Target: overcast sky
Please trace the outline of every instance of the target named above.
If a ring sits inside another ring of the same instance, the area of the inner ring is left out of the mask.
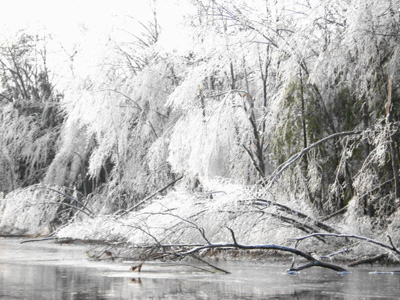
[[[0,11],[0,43],[4,40],[14,42],[16,31],[22,28],[30,34],[51,35],[50,41],[47,37],[48,61],[55,73],[64,78],[77,75],[77,73],[71,74],[68,70],[68,59],[76,50],[77,44],[80,52],[85,52],[77,66],[84,72],[90,72],[91,67],[98,63],[98,59],[102,54],[104,45],[110,35],[114,43],[122,43],[129,38],[129,32],[137,35],[139,30],[143,30],[138,22],[152,19],[151,0],[41,0],[13,0],[2,3]],[[177,48],[182,41],[182,30],[176,28],[183,20],[183,16],[188,10],[188,0],[157,0],[157,18],[162,28],[161,44],[167,48],[171,45]]]
[[[93,35],[102,35],[112,30],[117,30],[126,26],[127,16],[133,17],[141,20],[145,20],[151,18],[150,0],[51,0],[14,0],[12,1],[3,2],[0,11],[0,22],[2,25],[2,31],[3,37],[13,33],[13,31],[19,28],[27,28],[32,31],[46,29],[51,32],[57,37],[65,41],[74,40],[82,29],[85,28]],[[177,22],[182,20],[181,16],[185,13],[185,0],[159,0],[157,12],[159,21],[165,29],[165,31],[173,31]],[[133,22],[129,22],[128,26],[133,26]]]

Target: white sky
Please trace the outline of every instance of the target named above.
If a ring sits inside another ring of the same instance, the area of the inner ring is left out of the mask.
[[[122,42],[129,36],[124,30],[131,33],[137,34],[139,30],[137,19],[145,22],[153,17],[150,5],[154,0],[45,0],[1,0],[0,5],[0,41],[5,40],[12,41],[16,30],[23,28],[32,34],[47,32],[51,32],[53,45],[47,45],[54,48],[49,51],[54,53],[53,62],[49,62],[54,71],[60,76],[72,76],[69,70],[63,68],[68,68],[65,64],[65,59],[75,51],[76,44],[87,53],[79,62],[80,69],[89,72],[92,66],[96,63],[97,57],[101,57],[102,47],[110,34],[115,42]],[[188,0],[157,0],[157,16],[165,37],[160,38],[177,47],[181,42],[180,31],[177,27],[189,7]],[[68,55],[57,55],[57,51]]]
[[[123,16],[130,16],[142,20],[148,19],[152,16],[149,3],[153,0],[50,0],[13,0],[7,1],[3,0],[0,6],[0,22],[2,29],[0,33],[4,38],[15,30],[22,27],[27,27],[31,31],[40,30],[44,28],[54,33],[57,38],[61,39],[63,43],[73,42],[79,35],[83,25],[87,28],[90,33],[94,35],[105,35],[113,29],[124,28],[127,24],[122,24],[129,19]],[[165,31],[173,31],[176,26],[176,23],[182,20],[181,16],[185,13],[185,5],[186,0],[158,0],[158,7],[157,12],[159,20]],[[134,22],[128,22],[131,27]],[[128,28],[134,31],[136,28]]]

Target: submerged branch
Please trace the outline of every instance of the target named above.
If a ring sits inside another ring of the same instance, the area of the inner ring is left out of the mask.
[[[193,258],[205,264],[215,270],[221,272],[225,274],[230,274],[230,272],[216,266],[206,261],[195,255],[192,255]]]
[[[376,261],[383,259],[387,257],[387,254],[378,254],[380,255],[376,255],[376,256],[363,259],[361,259],[347,265],[349,267],[353,267],[358,266],[364,264],[371,264]]]
[[[21,241],[20,244],[28,243],[33,242],[45,241],[54,240],[58,240],[58,238],[54,236],[49,236],[42,238],[30,239]]]
[[[235,248],[243,250],[272,250],[286,252],[291,253],[304,258],[310,262],[303,266],[296,268],[292,268],[287,271],[299,271],[306,268],[315,267],[321,267],[331,269],[338,272],[347,272],[347,270],[339,266],[318,260],[309,254],[300,250],[294,248],[283,246],[271,244],[257,245],[244,245],[233,242],[235,243],[218,244],[202,245],[204,246],[195,247],[185,252],[178,252],[174,254],[178,256],[182,257],[194,254],[206,249],[217,249],[224,250],[231,249]]]
[[[315,261],[311,261],[308,263],[296,268],[291,268],[288,270],[286,271],[291,272],[297,272],[308,268],[315,267],[321,267],[326,268],[339,272],[348,272],[347,270],[339,266],[333,264],[318,260],[313,260]]]

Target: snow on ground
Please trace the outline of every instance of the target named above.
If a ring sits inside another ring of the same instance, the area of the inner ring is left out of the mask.
[[[259,212],[254,212],[246,201],[250,199],[251,195],[248,189],[239,185],[229,184],[213,184],[214,190],[209,192],[194,193],[181,190],[171,191],[167,195],[152,199],[147,205],[137,211],[132,212],[122,217],[106,215],[73,223],[59,230],[57,236],[62,238],[112,240],[125,241],[135,244],[151,243],[172,244],[186,244],[228,242],[233,240],[227,227],[231,228],[235,233],[238,242],[245,244],[259,244],[274,243],[287,244],[286,236],[290,235],[294,236],[297,231],[289,227],[282,225],[279,221]]]

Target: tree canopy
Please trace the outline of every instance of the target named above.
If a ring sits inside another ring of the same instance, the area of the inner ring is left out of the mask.
[[[0,48],[1,87],[0,92],[0,171],[0,189],[5,193],[37,183],[43,183],[76,191],[84,199],[90,199],[97,213],[111,213],[130,208],[155,191],[181,176],[186,192],[213,191],[222,183],[240,184],[259,196],[273,197],[279,202],[287,203],[294,199],[305,209],[322,218],[342,214],[345,226],[367,224],[371,230],[387,230],[397,214],[400,195],[399,84],[400,57],[399,36],[400,12],[396,2],[339,0],[331,1],[192,0],[184,2],[189,8],[182,19],[180,41],[164,29],[158,17],[159,1],[151,1],[150,18],[138,21],[128,16],[118,16],[127,24],[136,23],[135,30],[110,31],[97,45],[96,49],[77,43],[72,53],[58,49],[66,57],[62,67],[71,75],[62,79],[55,66],[48,63],[48,39],[21,31],[13,41],[2,41]]]

